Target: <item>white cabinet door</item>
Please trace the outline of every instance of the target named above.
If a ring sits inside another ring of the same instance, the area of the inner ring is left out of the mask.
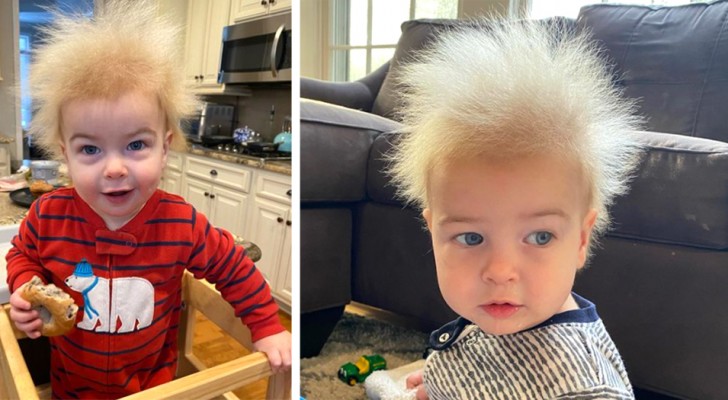
[[[222,34],[223,28],[229,23],[230,0],[212,0],[208,10],[208,22],[205,53],[201,70],[203,77],[201,84],[204,86],[220,86],[217,81],[218,74],[220,67],[220,61],[222,45]]]
[[[217,76],[219,69],[222,41],[222,30],[229,22],[230,0],[190,0],[188,7],[185,59],[185,78],[187,83],[199,88],[219,88],[223,85],[217,84]]]
[[[269,1],[269,13],[272,13],[286,10],[291,9],[292,4],[292,0],[275,0],[273,1]]]
[[[210,196],[211,201],[210,218],[211,222],[214,226],[222,228],[240,237],[247,238],[246,225],[247,216],[246,213],[248,209],[248,195],[236,192],[217,186],[213,186]]]
[[[166,191],[173,194],[182,195],[182,175],[180,172],[167,169],[164,174],[162,189]]]
[[[283,242],[283,246],[279,265],[278,278],[276,285],[278,288],[278,292],[282,300],[291,306],[292,298],[292,276],[291,272],[292,268],[292,261],[291,257],[292,253],[292,225],[290,220],[291,216],[289,211],[288,219],[286,222],[286,227],[285,238]]]
[[[268,0],[234,0],[231,9],[231,23],[239,22],[243,20],[250,19],[264,15],[268,12]]]
[[[256,198],[253,206],[253,210],[249,240],[261,247],[262,257],[256,264],[258,268],[271,286],[274,293],[278,292],[277,281],[277,273],[280,260],[282,247],[286,230],[286,226],[285,222],[290,207],[263,199]]]
[[[188,84],[195,85],[201,82],[199,78],[202,72],[203,57],[205,53],[204,48],[205,47],[209,0],[193,0],[188,3],[188,10],[186,32],[185,61],[185,79]]]
[[[197,211],[202,213],[209,217],[210,200],[209,195],[211,190],[211,186],[209,183],[202,180],[187,176],[183,185],[183,191],[182,195],[186,201],[193,205]]]

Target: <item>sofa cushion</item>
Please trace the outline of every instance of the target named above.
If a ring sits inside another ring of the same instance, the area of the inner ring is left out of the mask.
[[[301,140],[301,153],[306,155],[301,160],[301,170],[306,172],[301,175],[301,202],[351,202],[362,201],[365,197],[366,173],[371,144],[375,137],[381,133],[397,128],[399,123],[371,114],[315,101],[302,99],[300,120]]]
[[[613,61],[627,96],[639,99],[640,113],[648,118],[647,130],[674,133],[726,141],[728,134],[725,112],[721,109],[728,103],[728,27],[726,23],[728,15],[728,2],[698,3],[675,7],[657,7],[599,4],[582,7],[576,22],[580,29],[588,28]]]
[[[645,156],[637,170],[637,175],[631,185],[631,190],[624,198],[618,198],[612,209],[614,227],[608,235],[656,242],[722,250],[728,249],[728,143],[672,134],[648,132],[638,132],[640,139],[648,148]]]
[[[387,74],[372,107],[372,113],[389,118],[394,118],[400,100],[396,83],[396,77],[401,67],[411,61],[414,55],[428,44],[433,41],[442,30],[462,25],[463,21],[444,19],[421,19],[403,22],[401,26],[402,33],[400,37]]]

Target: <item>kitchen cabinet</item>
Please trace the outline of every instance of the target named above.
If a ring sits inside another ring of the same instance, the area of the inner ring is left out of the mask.
[[[180,154],[171,152],[162,184],[163,188],[175,187],[176,172],[181,175],[180,194],[200,212],[207,216],[212,225],[225,229],[236,235],[247,239],[259,246],[262,252],[262,257],[256,264],[271,288],[272,294],[282,308],[290,312],[292,293],[292,239],[291,176],[193,154]]]
[[[291,9],[292,0],[233,0],[230,12],[230,24],[231,24],[264,16],[270,14]]]
[[[206,215],[211,223],[215,226],[225,229],[238,236],[248,237],[247,225],[247,217],[249,206],[249,199],[250,183],[252,171],[239,165],[187,154],[185,164],[185,175],[182,181],[182,196],[199,211]]]
[[[251,223],[251,239],[263,250],[263,257],[256,264],[268,282],[276,299],[286,305],[290,306],[292,295],[291,270],[292,215],[291,202],[291,177],[264,171],[257,171],[254,200],[252,204]]]
[[[173,194],[182,195],[182,177],[183,155],[179,153],[170,151],[167,157],[167,164],[162,177],[160,188],[163,190]]]
[[[188,3],[185,54],[185,78],[188,84],[192,85],[196,90],[208,92],[221,91],[223,86],[217,83],[217,78],[219,70],[223,28],[228,25],[231,0],[195,0]]]

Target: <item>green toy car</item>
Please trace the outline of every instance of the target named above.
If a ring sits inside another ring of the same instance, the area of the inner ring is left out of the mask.
[[[363,381],[374,371],[386,369],[386,361],[382,356],[374,354],[376,355],[364,355],[359,358],[355,364],[350,362],[342,365],[338,371],[338,378],[352,386]]]

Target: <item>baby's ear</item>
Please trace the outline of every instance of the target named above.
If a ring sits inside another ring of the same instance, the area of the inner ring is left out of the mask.
[[[171,147],[171,144],[174,136],[172,130],[168,130],[168,131],[164,133],[163,146],[163,154],[166,155]]]
[[[430,209],[429,208],[425,208],[422,213],[422,215],[426,223],[427,228],[431,233],[432,219],[432,214]]]
[[[590,240],[597,216],[597,212],[596,209],[590,209],[586,215],[583,221],[581,230],[580,234],[579,259],[579,268],[583,267],[585,263],[588,256],[588,252],[590,245]]]

